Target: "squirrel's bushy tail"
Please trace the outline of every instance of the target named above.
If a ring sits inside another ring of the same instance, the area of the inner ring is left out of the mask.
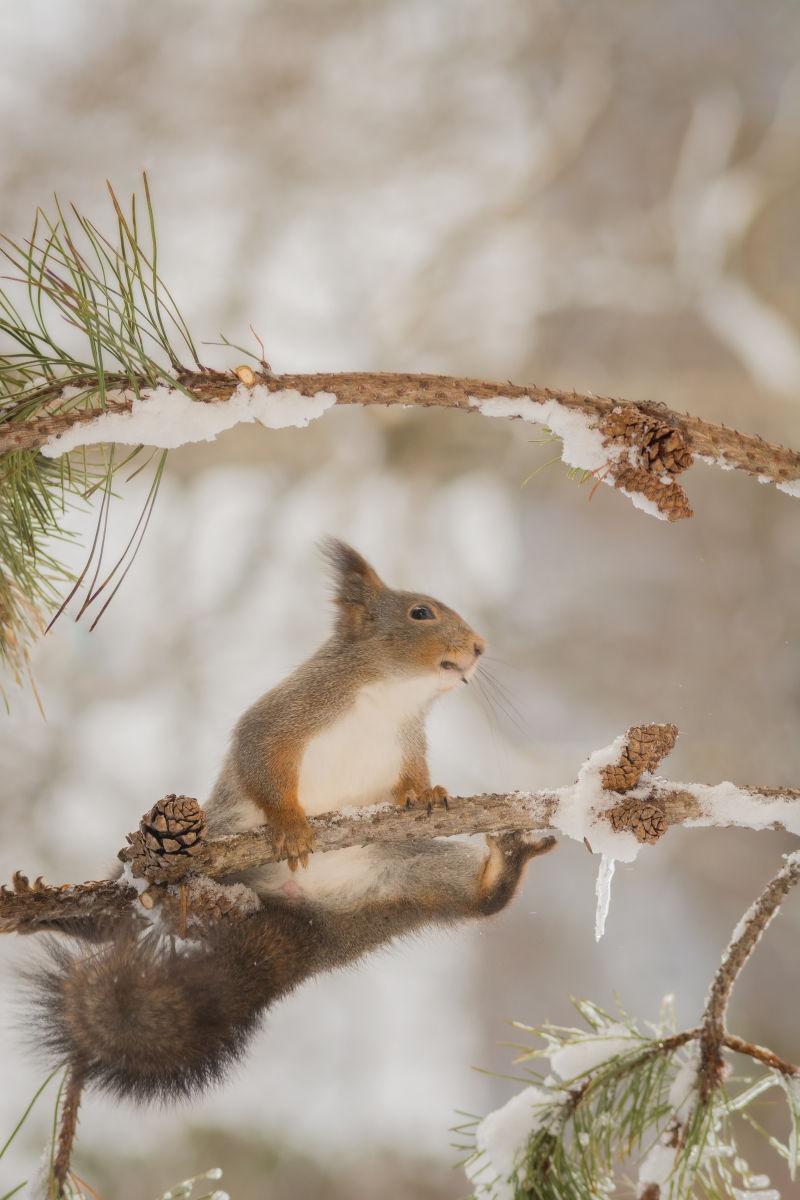
[[[198,943],[183,944],[177,950],[169,939],[123,927],[108,941],[75,939],[67,945],[51,940],[43,963],[28,973],[38,1043],[55,1062],[66,1062],[78,1078],[120,1096],[140,1100],[181,1098],[221,1078],[228,1067],[240,1058],[264,1008],[295,981],[287,971],[287,945],[281,928],[270,928],[257,918],[239,922]]]

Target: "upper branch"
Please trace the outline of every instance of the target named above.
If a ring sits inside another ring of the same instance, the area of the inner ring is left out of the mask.
[[[425,374],[369,373],[326,373],[277,375],[240,366],[235,373],[179,371],[180,387],[154,388],[145,377],[138,381],[138,397],[129,375],[104,375],[102,404],[96,381],[87,376],[55,380],[44,389],[52,393],[48,402],[31,416],[29,406],[8,410],[0,425],[0,452],[37,448],[52,456],[86,444],[118,442],[168,447],[194,440],[209,440],[237,422],[258,420],[272,428],[306,424],[334,405],[391,405],[447,408],[493,416],[519,418],[547,426],[563,440],[563,460],[628,494],[638,506],[669,521],[691,516],[691,508],[677,478],[697,458],[773,482],[794,494],[800,493],[800,452],[649,402],[631,402],[540,387]],[[204,405],[204,413],[186,413],[182,430],[176,435],[175,409],[188,396]]]

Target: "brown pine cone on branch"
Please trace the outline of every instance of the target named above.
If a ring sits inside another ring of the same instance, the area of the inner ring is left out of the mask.
[[[658,841],[668,828],[668,824],[664,810],[654,803],[631,800],[624,801],[608,812],[608,817],[614,831],[631,831],[639,842],[652,844]]]
[[[692,465],[693,457],[685,438],[680,430],[652,415],[645,414],[633,405],[614,409],[603,421],[603,431],[607,443],[626,444],[637,448],[641,454],[642,464],[646,469],[657,475],[665,473],[677,475]]]
[[[648,724],[629,728],[625,736],[625,743],[618,762],[605,767],[602,772],[602,783],[605,790],[624,792],[634,788],[639,782],[643,773],[652,771],[673,750],[678,734],[677,726],[670,724]]]
[[[158,801],[141,820],[138,832],[128,836],[129,846],[119,856],[132,864],[135,874],[143,875],[152,882],[167,882],[185,873],[185,858],[196,855],[202,847],[206,831],[206,821],[200,805],[194,798],[171,794]]]
[[[641,494],[649,500],[668,521],[691,517],[692,511],[686,494],[675,478],[692,464],[693,457],[682,431],[653,414],[645,413],[634,405],[616,407],[601,422],[604,444],[617,449],[610,466],[615,486],[628,494]]]
[[[611,471],[614,481],[614,486],[629,495],[639,493],[652,502],[666,520],[671,522],[692,517],[693,513],[688,497],[682,487],[672,477],[665,481],[645,467],[637,467],[626,465],[612,466]]]
[[[200,874],[181,881],[176,885],[162,889],[159,898],[161,918],[172,924],[173,929],[180,937],[200,939],[206,935],[209,929],[225,921],[242,920],[260,909],[261,905],[257,894],[249,887],[242,883],[223,885]]]

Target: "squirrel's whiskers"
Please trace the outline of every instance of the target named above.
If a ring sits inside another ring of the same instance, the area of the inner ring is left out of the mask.
[[[498,709],[514,728],[528,741],[533,741],[523,714],[512,698],[508,689],[487,669],[485,665],[481,664],[478,669],[478,680],[482,687],[488,703],[492,709]]]

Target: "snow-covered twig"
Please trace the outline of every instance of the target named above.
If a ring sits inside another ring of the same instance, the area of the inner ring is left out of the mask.
[[[674,520],[692,513],[677,477],[696,458],[724,468],[741,470],[794,495],[800,495],[800,453],[651,402],[630,403],[593,395],[472,379],[418,374],[325,373],[279,376],[240,367],[239,373],[182,372],[179,387],[151,387],[143,379],[137,396],[128,377],[105,376],[104,411],[89,403],[74,404],[75,397],[90,395],[94,381],[85,377],[65,380],[61,392],[31,417],[6,422],[0,429],[0,452],[37,448],[53,458],[81,446],[112,442],[169,448],[196,440],[210,440],[239,422],[258,421],[272,428],[306,424],[335,405],[390,405],[452,408],[493,417],[518,418],[549,427],[562,441],[562,457],[570,466],[583,469],[629,496],[637,506],[662,519]]]
[[[318,853],[379,841],[394,842],[508,830],[562,832],[612,860],[632,861],[644,844],[658,840],[671,825],[718,827],[736,825],[753,829],[783,829],[800,835],[800,789],[742,787],[726,782],[713,786],[675,782],[652,774],[659,761],[671,748],[678,733],[672,725],[636,726],[584,762],[575,783],[556,790],[450,798],[448,809],[437,809],[429,814],[386,804],[311,817]],[[154,899],[125,879],[52,887],[16,873],[12,889],[0,888],[0,931],[29,931],[42,922],[67,921],[93,915],[118,915],[134,902],[152,906]],[[207,841],[194,839],[191,853],[172,855],[167,868],[159,858],[154,866],[137,857],[135,845],[128,845],[119,855],[152,882],[176,882],[189,873],[219,878],[278,860],[267,826]],[[197,803],[187,799],[186,817],[195,831],[202,819]]]
[[[515,1059],[532,1078],[528,1087],[481,1121],[474,1131],[474,1150],[464,1166],[478,1196],[506,1200],[529,1192],[548,1200],[581,1200],[588,1195],[610,1195],[617,1165],[638,1155],[638,1200],[680,1200],[692,1194],[777,1197],[766,1176],[755,1177],[737,1147],[732,1121],[771,1087],[783,1089],[792,1119],[787,1145],[770,1136],[771,1145],[787,1160],[792,1178],[800,1161],[800,1067],[725,1030],[725,1012],[736,978],[787,893],[800,878],[800,852],[793,853],[739,922],[711,986],[703,1018],[696,1027],[673,1033],[673,1003],[662,1006],[662,1018],[647,1036],[626,1013],[620,1021],[588,1001],[573,1001],[590,1032],[549,1024],[517,1027],[545,1041]],[[769,1069],[755,1081],[745,1077],[733,1090],[720,1087],[727,1073],[722,1050],[732,1050]],[[528,1067],[528,1063],[549,1059],[549,1071]]]
[[[727,1049],[750,1058],[784,1075],[800,1080],[800,1067],[787,1061],[768,1048],[758,1045],[731,1033],[725,1033],[722,1040],[722,1045]]]

